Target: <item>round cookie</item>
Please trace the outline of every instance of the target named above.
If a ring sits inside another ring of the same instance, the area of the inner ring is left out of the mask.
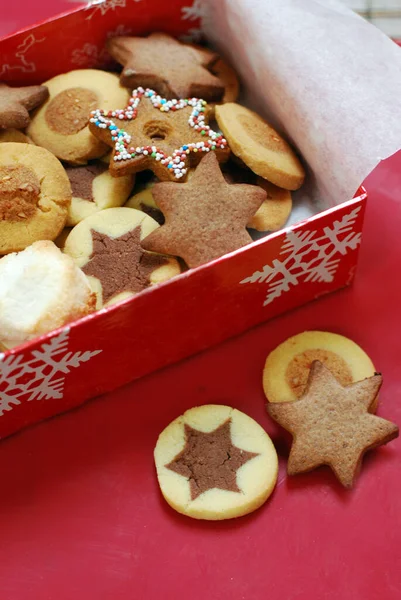
[[[267,192],[267,198],[249,222],[247,227],[260,231],[276,231],[282,228],[288,219],[292,209],[292,199],[290,191],[278,187],[259,176],[256,183]]]
[[[114,303],[138,293],[150,285],[161,283],[180,273],[179,265],[176,259],[144,251],[139,243],[150,233],[160,226],[156,222],[143,212],[124,207],[106,209],[86,218],[73,228],[64,245],[64,252],[71,256],[88,277],[92,289],[97,295],[97,308]]]
[[[22,250],[37,240],[53,240],[59,235],[65,224],[68,210],[71,200],[71,190],[68,178],[61,164],[54,155],[45,149],[30,144],[9,142],[11,143],[0,144],[0,255]]]
[[[66,167],[66,171],[70,181],[72,192],[72,199],[67,218],[67,226],[74,226],[85,218],[105,209],[122,206],[127,199],[132,189],[135,179],[135,175],[129,175],[117,178],[113,178],[108,170],[108,164],[100,160],[90,164],[76,167]]]
[[[235,102],[237,100],[239,93],[239,82],[235,70],[226,62],[221,58],[219,58],[214,65],[210,68],[211,72],[217,76],[223,83],[225,91],[221,103]]]
[[[304,392],[312,362],[317,360],[327,367],[343,386],[373,376],[375,372],[375,368],[371,360],[367,355],[355,342],[341,335],[329,332],[315,331],[305,331],[286,340],[271,352],[267,357],[263,373],[263,386],[265,394],[269,402],[279,402],[294,401],[301,397]],[[377,402],[369,409],[374,412],[377,406]]]
[[[190,409],[167,426],[159,436],[154,452],[158,481],[163,495],[168,504],[178,512],[197,519],[220,520],[242,516],[259,508],[271,494],[277,481],[278,463],[276,451],[270,438],[258,423],[245,414],[231,407],[220,405],[205,405]]]
[[[33,144],[32,140],[22,132],[16,129],[8,129],[4,130],[0,130],[0,143],[16,142],[21,143],[28,143]]]
[[[215,109],[215,118],[228,143],[231,150],[237,156],[256,174],[284,189],[295,190],[301,186],[305,177],[305,172],[299,160],[290,146],[265,120],[256,113],[245,107],[235,103],[227,103],[222,105],[217,105]]]
[[[94,69],[82,69],[59,75],[46,82],[50,95],[49,99],[38,109],[32,117],[27,132],[36,144],[46,148],[59,158],[71,164],[85,164],[88,160],[100,157],[108,151],[108,147],[92,135],[87,127],[91,110],[101,107],[107,110],[127,103],[129,98],[128,90],[120,86],[118,75]]]

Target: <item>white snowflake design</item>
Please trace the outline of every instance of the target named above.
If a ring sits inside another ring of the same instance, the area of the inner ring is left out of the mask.
[[[80,48],[74,49],[71,56],[71,63],[75,64],[81,67],[101,67],[112,59],[105,47],[100,50],[96,44],[86,43]],[[124,36],[132,34],[132,29],[120,23],[114,30],[108,32],[106,37],[107,39],[119,36]]]
[[[53,337],[49,342],[45,342],[40,348],[31,351],[31,355],[27,357],[24,353],[6,356],[4,353],[0,353],[0,417],[7,411],[11,410],[23,401],[58,399],[63,397],[65,377],[71,369],[79,367],[81,363],[87,362],[103,350],[87,351],[73,353],[68,351],[69,328],[65,328],[61,333]]]
[[[93,9],[90,14],[85,20],[91,20],[94,15],[99,12],[103,16],[109,12],[110,10],[113,11],[117,8],[125,8],[127,0],[90,0],[87,4],[86,9]]]
[[[8,64],[4,64],[0,65],[0,76],[4,75],[7,71],[18,70],[25,73],[31,73],[36,71],[36,66],[34,62],[27,60],[26,55],[33,46],[38,43],[43,42],[45,38],[36,39],[34,34],[29,34],[17,47],[15,54],[15,56],[18,60],[18,63],[12,65]]]
[[[182,20],[189,20],[193,21],[197,19],[202,19],[205,15],[206,9],[203,3],[203,0],[194,0],[192,6],[185,6],[181,8],[182,14]]]
[[[264,307],[269,304],[296,285],[302,282],[324,282],[329,283],[333,280],[339,264],[341,255],[346,255],[349,250],[355,250],[361,241],[361,233],[357,233],[352,229],[361,208],[359,205],[349,213],[343,216],[340,221],[335,221],[332,227],[325,227],[322,234],[316,231],[299,232],[291,231],[287,233],[280,252],[283,260],[274,259],[272,265],[264,265],[261,271],[256,271],[249,277],[242,280],[240,284],[255,283],[267,284],[267,295],[264,303]]]

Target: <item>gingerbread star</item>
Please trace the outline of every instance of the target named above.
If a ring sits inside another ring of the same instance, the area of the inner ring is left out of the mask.
[[[28,126],[30,122],[29,111],[37,107],[41,104],[48,98],[49,94],[47,87],[43,86],[33,86],[14,88],[10,87],[3,83],[0,83],[0,129],[7,129],[11,128],[18,129],[22,129]]]
[[[250,452],[239,448],[232,443],[231,432],[231,419],[228,420],[211,432],[203,432],[185,424],[186,445],[183,450],[165,467],[189,479],[191,500],[194,500],[203,493],[213,488],[242,493],[237,483],[237,470],[259,454]]]
[[[215,151],[221,161],[227,160],[230,151],[224,137],[210,128],[208,124],[208,107],[205,101],[197,98],[177,100],[166,100],[150,89],[139,88],[134,90],[127,108],[110,111],[98,110],[92,112],[89,125],[91,132],[103,142],[114,148],[109,170],[113,176],[121,176],[147,169],[151,169],[160,180],[185,180],[189,166],[194,166],[199,162],[203,152]]]
[[[365,452],[388,442],[397,437],[399,432],[398,426],[384,419],[367,412],[382,385],[382,376],[378,374],[366,379],[343,387],[327,368],[318,361],[313,361],[304,395],[298,400],[293,402],[271,403],[267,405],[268,414],[294,436],[288,462],[287,471],[289,475],[310,471],[321,465],[329,465],[343,486],[348,488],[352,487]]]
[[[198,266],[252,242],[251,238],[246,229],[246,224],[266,198],[266,193],[261,187],[245,184],[229,184],[225,181],[214,153],[209,153],[202,160],[189,182],[183,184],[169,183],[157,183],[152,190],[154,199],[165,216],[165,224],[142,240],[142,247],[151,251],[180,256],[190,268]]]
[[[212,52],[200,50],[181,43],[169,35],[162,33],[154,33],[146,37],[117,37],[110,39],[107,43],[107,48],[110,54],[124,67],[120,79],[122,85],[131,89],[139,86],[150,87],[166,98],[173,98],[200,97],[210,101],[217,101],[221,99],[224,93],[224,84],[220,79],[208,71],[206,67],[210,67],[219,59],[218,55]]]

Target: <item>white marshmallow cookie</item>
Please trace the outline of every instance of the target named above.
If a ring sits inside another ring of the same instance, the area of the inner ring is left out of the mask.
[[[270,437],[258,423],[245,414],[233,408],[222,405],[206,405],[190,409],[167,426],[160,435],[155,448],[154,455],[159,484],[163,495],[168,504],[178,512],[193,518],[208,520],[221,520],[242,516],[259,508],[271,494],[276,484],[278,471],[278,461],[276,451]]]
[[[95,297],[84,274],[69,256],[65,255],[50,241],[37,241],[20,253],[11,253],[0,260],[0,341],[5,348],[9,348],[48,332],[93,311],[95,307]]]

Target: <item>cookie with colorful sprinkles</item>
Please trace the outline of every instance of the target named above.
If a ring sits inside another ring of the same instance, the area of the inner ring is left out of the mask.
[[[212,130],[208,125],[209,109],[206,101],[196,98],[167,100],[150,89],[136,88],[133,92],[127,108],[106,111],[98,109],[92,112],[89,127],[91,132],[100,140],[114,149],[110,166],[111,175],[120,176],[149,169],[161,180],[185,181],[189,167],[196,165],[204,154],[213,151],[221,163],[227,160],[230,152],[227,142],[222,135]]]

